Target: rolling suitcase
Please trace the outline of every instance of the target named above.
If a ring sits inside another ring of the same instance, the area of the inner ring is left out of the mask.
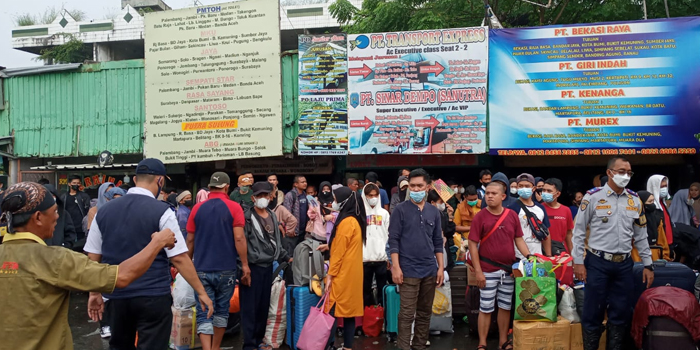
[[[309,285],[297,286],[288,286],[286,290],[287,314],[287,333],[286,340],[287,344],[292,350],[296,350],[296,344],[300,336],[304,324],[310,312],[311,307],[316,307],[321,298],[314,293]],[[310,253],[309,258],[309,266],[311,270],[312,256]],[[287,269],[291,271],[293,269]]]
[[[684,350],[695,350],[696,346],[692,337],[685,327],[669,317],[651,317],[647,326],[644,331],[644,335],[642,341],[642,350],[659,350],[663,349]]]
[[[460,317],[464,315],[467,315],[468,311],[466,306],[465,299],[467,288],[467,267],[463,264],[455,265],[452,270],[448,272],[451,286],[452,312],[454,317]]]
[[[697,277],[694,272],[690,268],[683,264],[674,262],[667,262],[664,260],[658,260],[654,262],[654,280],[651,287],[668,286],[676,287],[694,293],[694,285]],[[634,286],[634,293],[632,307],[636,304],[642,294],[646,289],[646,283],[643,283],[643,273],[644,267],[643,263],[639,262],[634,264],[633,270]]]
[[[390,342],[391,341],[395,340],[398,333],[398,316],[400,308],[400,302],[399,287],[396,285],[385,285],[383,292],[383,301],[386,315],[385,316],[385,331]]]
[[[480,289],[475,286],[468,286],[466,294],[465,303],[467,311],[466,315],[469,328],[470,335],[478,336],[478,318],[480,311]],[[498,330],[497,317],[498,313],[497,300],[496,303],[495,310],[491,317],[491,324],[489,330],[489,335],[497,334]]]

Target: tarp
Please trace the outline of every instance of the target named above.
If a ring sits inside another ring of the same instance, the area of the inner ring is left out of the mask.
[[[686,328],[696,342],[700,340],[700,305],[693,294],[682,289],[668,286],[663,286],[646,290],[640,298],[635,308],[631,333],[635,341],[637,348],[641,348],[644,332],[644,328],[649,324],[649,318],[653,316],[668,317],[673,319]]]

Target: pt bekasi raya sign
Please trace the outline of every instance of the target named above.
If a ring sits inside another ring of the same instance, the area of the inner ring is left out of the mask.
[[[349,96],[348,107],[350,154],[429,154],[484,153],[486,149],[486,117],[488,58],[488,30],[484,27],[465,28],[352,35],[348,37]]]
[[[277,0],[247,0],[236,2],[146,14],[145,25],[145,102],[146,108],[144,154],[148,157],[160,158],[164,163],[182,163],[282,155],[281,90],[279,4]]]
[[[700,146],[700,101],[700,67],[697,63],[700,44],[700,18],[682,18],[642,21],[492,30],[490,34],[490,65],[489,84],[492,88],[489,95],[489,135],[490,153],[500,155],[580,155],[695,154]]]

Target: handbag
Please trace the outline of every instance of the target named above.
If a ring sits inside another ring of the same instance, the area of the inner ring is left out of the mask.
[[[566,253],[564,253],[557,256],[547,257],[541,254],[536,254],[534,255],[543,261],[548,261],[552,262],[553,267],[553,271],[557,280],[562,284],[573,286],[574,278],[572,265],[573,257]]]
[[[324,350],[330,338],[332,328],[335,322],[335,317],[325,312],[324,307],[330,292],[330,288],[328,288],[326,292],[315,307],[312,307],[308,316],[302,328],[302,330],[296,345],[296,348],[300,350]]]
[[[557,306],[556,299],[557,283],[555,277],[537,277],[537,273],[533,273],[531,277],[517,277],[515,285],[515,301],[516,311],[514,317],[515,320],[531,321],[545,321],[556,322],[557,318]],[[532,258],[533,266],[532,271],[536,271],[536,259]]]
[[[544,225],[541,220],[540,220],[531,212],[530,212],[522,201],[518,201],[518,202],[525,213],[527,217],[528,224],[533,232],[533,234],[539,241],[543,241],[547,239],[549,235],[549,231]]]
[[[371,337],[376,337],[380,335],[383,327],[384,321],[384,307],[376,305],[374,306],[369,306],[365,307],[362,325],[362,329],[366,336]]]
[[[467,256],[466,262],[467,270],[467,281],[468,285],[472,286],[476,286],[476,275],[475,270],[472,264],[470,256]],[[501,216],[498,220],[494,226],[481,240],[479,244],[484,243],[496,230],[505,219],[508,214],[509,209],[505,208]],[[493,262],[489,261],[484,260],[481,256],[480,259],[490,264]]]

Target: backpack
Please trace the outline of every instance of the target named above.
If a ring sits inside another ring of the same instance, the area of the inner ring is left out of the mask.
[[[318,241],[310,238],[308,238],[298,244],[294,251],[294,259],[292,265],[292,273],[294,281],[294,285],[309,285],[310,280],[313,276],[309,275],[309,271],[311,271],[318,276],[322,282],[326,272],[324,267],[325,261],[322,253],[316,249],[322,244]],[[311,260],[313,261],[312,266],[309,266],[310,263],[308,258],[310,251],[313,255]]]

